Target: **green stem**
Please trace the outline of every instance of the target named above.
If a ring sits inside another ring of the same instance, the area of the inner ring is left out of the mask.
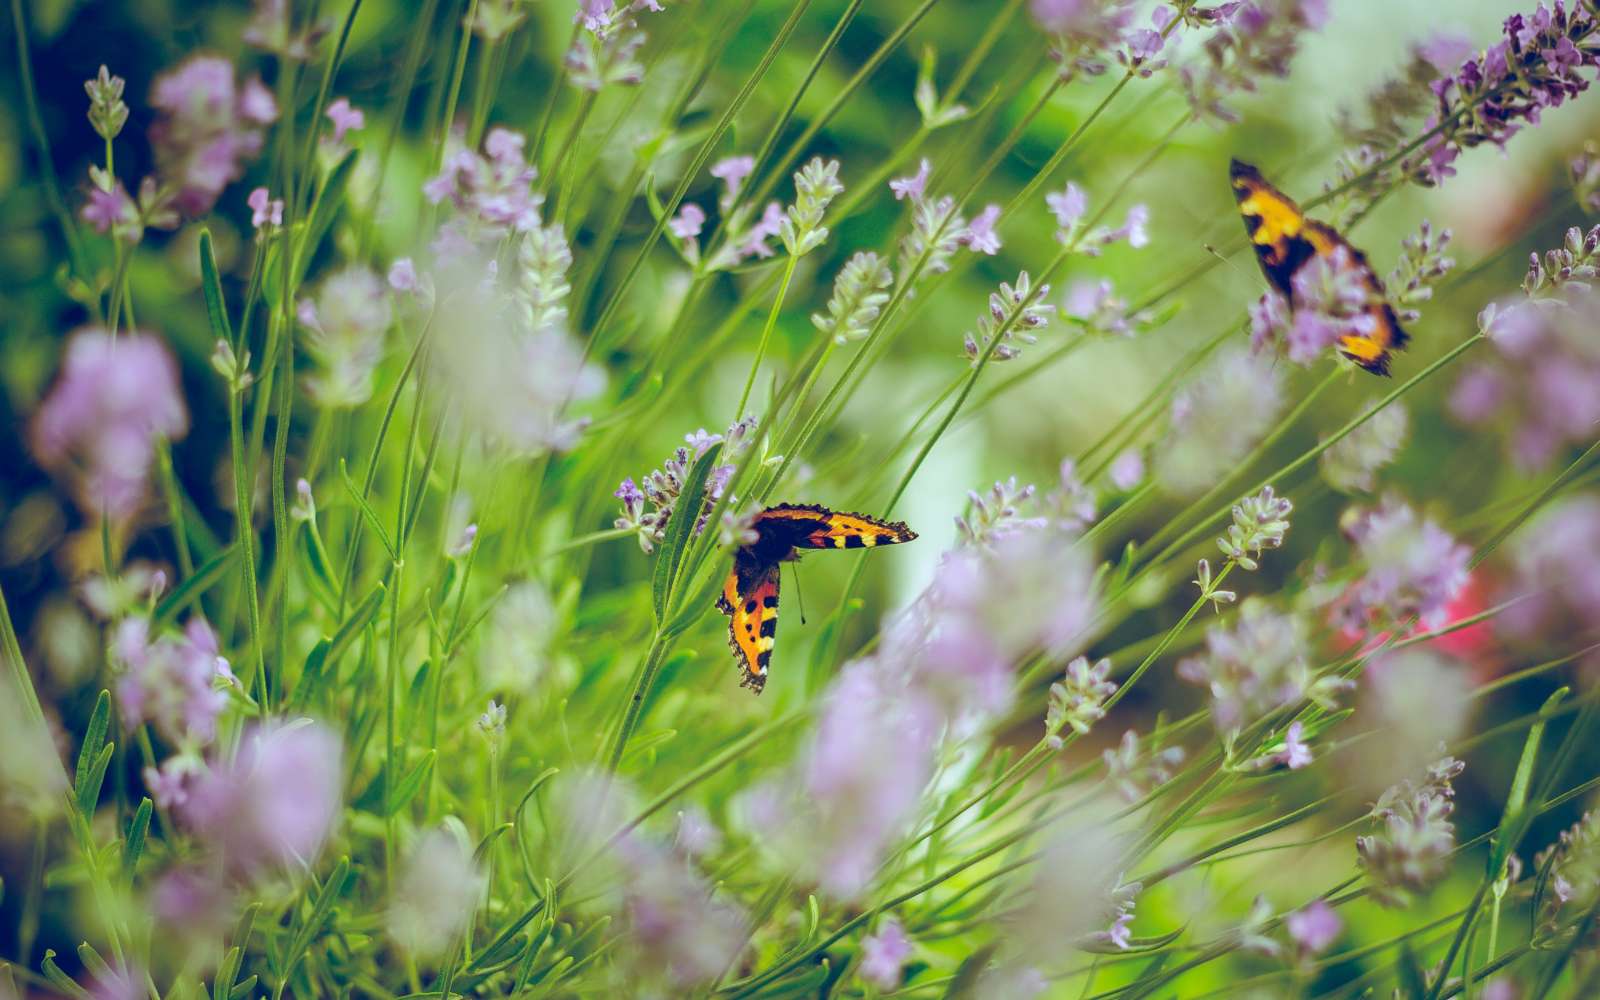
[[[736,409],[736,421],[743,419],[751,392],[763,361],[769,340],[786,295],[798,262],[798,257],[792,254],[788,257],[782,280],[762,332],[754,359]]]

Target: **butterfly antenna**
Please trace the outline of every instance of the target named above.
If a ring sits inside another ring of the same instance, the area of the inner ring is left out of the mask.
[[[799,613],[800,623],[802,626],[806,624],[807,620],[804,606],[803,591],[800,585],[800,574],[797,562],[791,565],[791,573],[794,580],[796,595],[797,605]]]
[[[1234,269],[1242,276],[1249,278],[1253,277],[1250,272],[1242,267],[1234,257],[1226,256],[1210,243],[1204,243],[1203,248],[1210,254],[1225,264]]]

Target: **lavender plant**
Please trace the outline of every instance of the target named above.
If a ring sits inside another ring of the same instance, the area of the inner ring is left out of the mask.
[[[13,2],[15,142],[7,167],[0,400],[11,424],[0,497],[0,997],[580,997],[1582,997],[1600,993],[1596,650],[1600,648],[1600,375],[1595,152],[1580,142],[1600,57],[1594,0],[1457,4],[1480,37],[1416,36],[1401,66],[1374,66],[1364,32],[1410,30],[1391,4],[1313,0],[883,0],[616,0],[200,4],[178,11]],[[779,502],[911,521],[917,544],[788,565],[748,608],[772,657],[762,697],[738,690],[725,651],[730,570]],[[1251,242],[1300,254],[1283,292],[1262,287],[1227,181],[1231,157],[1258,162],[1324,224],[1252,212]],[[1385,382],[1337,357],[1340,343],[1370,334],[1379,293],[1413,337]],[[1305,55],[1389,81],[1368,95],[1304,72]]]

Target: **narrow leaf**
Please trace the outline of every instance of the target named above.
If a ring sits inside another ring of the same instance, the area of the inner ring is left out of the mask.
[[[396,547],[390,538],[379,517],[362,494],[360,489],[350,477],[345,462],[341,459],[339,465],[342,480],[349,495],[361,513],[365,522],[373,529],[392,561],[398,561],[398,553]]]
[[[231,543],[198,568],[157,603],[152,614],[152,629],[173,621],[177,614],[227,575],[238,552],[237,543]]]
[[[199,250],[202,287],[209,321],[214,338],[233,344],[233,336],[227,314],[214,254],[212,238],[209,230],[203,228],[200,233]]]
[[[152,800],[148,797],[143,797],[130,824],[123,845],[122,863],[125,874],[131,879],[134,875],[144,849],[153,807]]]
[[[87,726],[75,767],[74,788],[75,796],[81,805],[85,797],[86,788],[95,764],[105,744],[109,724],[111,704],[109,690],[101,690]],[[98,793],[98,785],[96,785],[96,798]],[[92,809],[92,799],[89,804]]]
[[[81,813],[86,819],[91,816],[98,802],[104,778],[114,753],[115,743],[107,743],[102,748],[86,776],[80,776],[81,780],[77,796],[77,802]]]
[[[417,764],[397,784],[386,797],[386,816],[396,815],[410,803],[431,774],[437,751],[430,749]]]
[[[657,554],[652,584],[652,596],[657,625],[663,622],[684,552],[693,534],[693,528],[702,511],[707,479],[721,453],[721,446],[717,445],[710,448],[694,463],[669,519],[662,545]],[[711,525],[707,530],[715,530]]]

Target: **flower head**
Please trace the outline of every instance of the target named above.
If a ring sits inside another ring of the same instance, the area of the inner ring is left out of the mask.
[[[888,183],[896,201],[910,198],[914,203],[924,199],[926,186],[931,170],[931,162],[926,158],[922,158],[917,173],[905,177],[893,179]]]
[[[1312,956],[1322,953],[1337,939],[1343,928],[1343,923],[1334,910],[1322,899],[1316,899],[1302,908],[1287,915],[1284,921],[1289,936],[1302,956]]]
[[[388,911],[388,934],[408,953],[426,959],[438,958],[453,946],[467,926],[486,886],[486,880],[473,858],[471,848],[450,828],[438,828],[427,832],[404,860],[393,889]]]
[[[449,202],[456,212],[435,243],[436,251],[463,245],[493,246],[512,233],[526,233],[541,225],[544,196],[531,188],[539,172],[524,156],[525,138],[520,134],[504,128],[493,128],[485,138],[482,153],[457,146],[447,153],[440,173],[425,183],[423,193],[434,204]]]
[[[334,145],[342,145],[349,131],[364,128],[365,118],[363,111],[353,107],[347,98],[339,97],[326,107],[325,113],[333,130],[328,138]]]
[[[256,878],[285,869],[301,870],[313,863],[338,819],[343,780],[341,739],[332,731],[306,719],[293,722],[270,721],[247,728],[234,759],[214,761],[195,776],[177,813],[180,823],[216,854],[228,872],[243,878]]]
[[[1211,485],[1225,471],[1230,470],[1268,432],[1283,404],[1283,373],[1267,359],[1241,348],[1225,349],[1175,395],[1170,412],[1171,428],[1165,441],[1155,448],[1157,476],[1171,489],[1183,495],[1196,492]]]
[[[840,270],[827,306],[827,314],[812,314],[812,323],[820,332],[833,337],[836,343],[843,344],[866,336],[890,296],[888,290],[893,282],[893,272],[887,263],[872,251],[862,251],[854,254]]]
[[[1065,744],[1059,734],[1068,726],[1079,735],[1086,735],[1093,724],[1105,716],[1105,703],[1118,689],[1118,685],[1109,679],[1111,664],[1109,659],[1102,658],[1091,666],[1086,656],[1080,656],[1068,663],[1063,679],[1051,684],[1045,725],[1047,742],[1058,750]]]
[[[1463,763],[1447,756],[1435,763],[1421,783],[1406,780],[1391,788],[1379,799],[1371,814],[1376,827],[1372,833],[1356,838],[1359,865],[1368,875],[1375,899],[1390,907],[1402,907],[1434,885],[1448,870],[1449,857],[1455,846],[1455,829],[1450,819],[1454,808],[1452,780],[1464,767]]]
[[[163,342],[153,334],[132,331],[115,340],[104,330],[89,328],[74,333],[68,341],[61,370],[33,420],[31,440],[34,453],[44,466],[73,473],[83,511],[93,518],[105,514],[116,520],[128,519],[143,506],[158,440],[183,438],[190,421],[180,388],[177,366]]]
[[[1045,301],[1051,286],[1042,285],[1035,291],[1027,271],[1018,273],[1015,286],[1002,282],[998,291],[990,295],[988,311],[977,319],[976,332],[968,332],[964,339],[964,350],[971,363],[976,366],[988,359],[998,362],[1012,360],[1021,355],[1022,345],[1037,343],[1037,336],[1030,332],[1047,326],[1057,307]]]
[[[996,254],[1002,245],[995,230],[1000,214],[1000,205],[990,204],[968,224],[967,229],[957,237],[958,242],[975,252],[990,255]]]
[[[256,77],[238,87],[232,64],[218,56],[196,56],[154,80],[149,102],[159,114],[149,131],[160,175],[173,191],[172,205],[185,216],[196,217],[208,213],[226,186],[243,175],[245,164],[261,152],[265,127],[277,119],[278,109],[270,93]]]
[[[888,990],[898,987],[901,983],[903,966],[912,953],[912,945],[898,921],[888,918],[883,921],[875,933],[864,938],[861,943],[861,959],[858,971],[861,977],[881,989]]]
[[[102,63],[96,77],[84,82],[84,88],[90,100],[88,118],[96,132],[108,142],[119,135],[127,120],[129,111],[122,98],[125,87],[123,78],[110,74],[107,67]]]
[[[1392,462],[1402,447],[1407,436],[1409,420],[1406,409],[1397,402],[1379,409],[1374,416],[1323,452],[1319,462],[1323,477],[1338,490],[1348,493],[1372,491],[1378,470]]]
[[[1356,632],[1376,625],[1394,624],[1416,616],[1426,629],[1441,626],[1449,603],[1466,583],[1470,550],[1429,519],[1424,518],[1406,504],[1390,498],[1370,509],[1353,511],[1344,518],[1345,532],[1354,542],[1366,573],[1346,590],[1336,607],[1336,616],[1345,627]]]
[[[170,635],[150,636],[150,623],[142,617],[128,617],[118,623],[112,648],[113,657],[123,671],[116,685],[120,715],[128,729],[149,722],[172,744],[196,750],[209,744],[215,737],[217,720],[228,699],[221,688],[233,676],[226,660],[219,655],[216,635],[202,618],[191,618],[181,638]]]
[[[744,182],[754,170],[754,158],[747,155],[724,158],[711,166],[709,172],[711,176],[724,182],[724,192],[719,198],[719,205],[725,209],[729,208],[736,200]]]
[[[385,284],[376,274],[362,267],[352,265],[325,278],[317,293],[314,306],[301,314],[307,349],[318,365],[318,371],[307,379],[308,390],[319,402],[332,407],[358,406],[372,397],[374,372],[383,352],[385,335],[392,317],[392,308]]]
[[[284,203],[283,199],[271,199],[267,187],[258,187],[253,189],[247,199],[247,204],[252,210],[252,225],[258,230],[267,226],[275,228],[282,225]]]

